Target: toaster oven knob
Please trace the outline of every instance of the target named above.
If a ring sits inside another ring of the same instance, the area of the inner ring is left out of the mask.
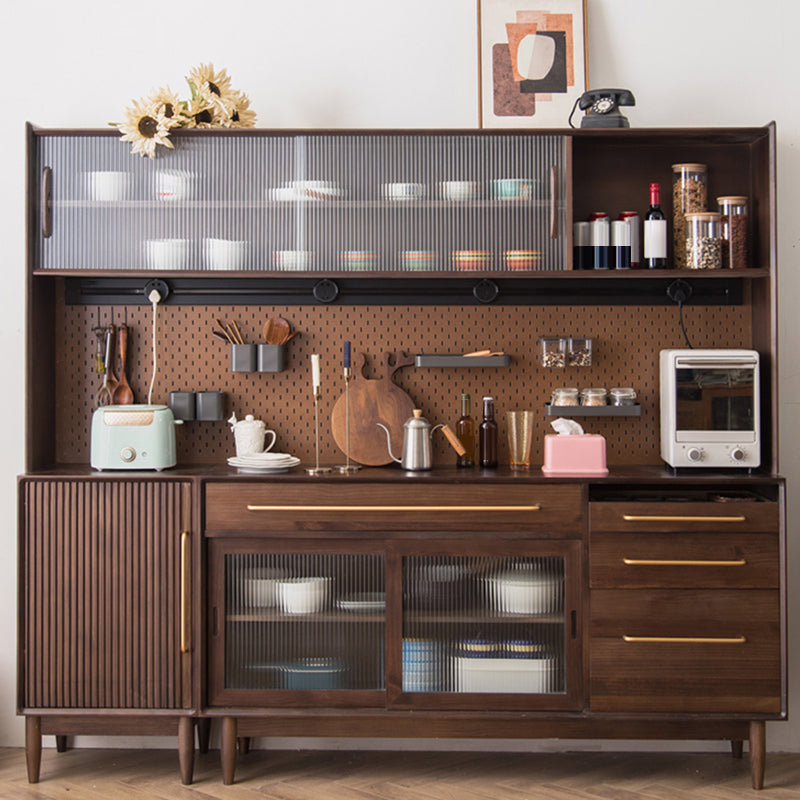
[[[746,454],[744,450],[736,446],[730,453],[732,460],[739,462],[745,460]]]
[[[702,460],[703,456],[703,451],[699,448],[690,448],[687,452],[687,457],[690,462],[696,463]]]
[[[120,455],[124,462],[130,462],[134,460],[136,456],[136,451],[131,446],[127,446],[122,448]]]

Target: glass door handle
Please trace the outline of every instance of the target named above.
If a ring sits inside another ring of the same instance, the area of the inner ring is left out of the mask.
[[[189,532],[185,531],[181,533],[180,568],[180,582],[181,586],[180,597],[180,643],[181,653],[186,653],[191,651],[190,610],[190,577],[188,573],[191,563],[191,540]]]
[[[550,169],[550,196],[551,200],[550,209],[550,238],[555,240],[558,236],[558,218],[557,214],[558,206],[558,169],[557,165],[552,165]]]
[[[52,169],[47,166],[43,168],[41,180],[40,215],[41,213],[41,231],[43,238],[49,238],[52,234]]]

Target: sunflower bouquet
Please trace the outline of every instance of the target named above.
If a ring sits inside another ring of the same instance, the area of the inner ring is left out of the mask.
[[[202,64],[192,69],[186,79],[191,91],[191,99],[182,100],[168,88],[158,88],[147,97],[135,101],[126,109],[124,121],[120,123],[112,123],[122,134],[122,140],[132,142],[132,153],[154,158],[158,144],[173,149],[173,144],[169,137],[173,128],[239,128],[254,127],[257,113],[250,109],[250,101],[244,93],[231,88],[230,79],[225,69],[216,71],[212,64]]]

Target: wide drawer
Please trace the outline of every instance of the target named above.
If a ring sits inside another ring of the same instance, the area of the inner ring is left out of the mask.
[[[620,533],[592,533],[590,540],[590,583],[592,587],[621,588],[779,588],[779,543],[777,534],[732,533],[722,536],[717,533],[662,534]]]
[[[589,504],[591,531],[684,532],[688,531],[729,533],[738,532],[770,532],[779,530],[779,503],[745,501],[728,503],[698,502],[671,503],[621,502],[594,502]]]
[[[779,592],[772,590],[595,590],[591,591],[590,654],[590,704],[592,711],[626,711],[776,713],[781,711],[781,661]]]
[[[581,487],[568,485],[545,486],[530,484],[519,486],[460,484],[344,484],[230,483],[221,482],[206,484],[206,529],[210,531],[363,530],[395,531],[399,530],[518,531],[580,533],[582,526]]]

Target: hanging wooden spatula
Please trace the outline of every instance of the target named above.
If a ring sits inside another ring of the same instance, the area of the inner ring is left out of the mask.
[[[283,318],[271,318],[265,324],[263,330],[264,339],[267,344],[278,345],[283,344],[287,339],[290,334],[291,330],[290,324]]]

